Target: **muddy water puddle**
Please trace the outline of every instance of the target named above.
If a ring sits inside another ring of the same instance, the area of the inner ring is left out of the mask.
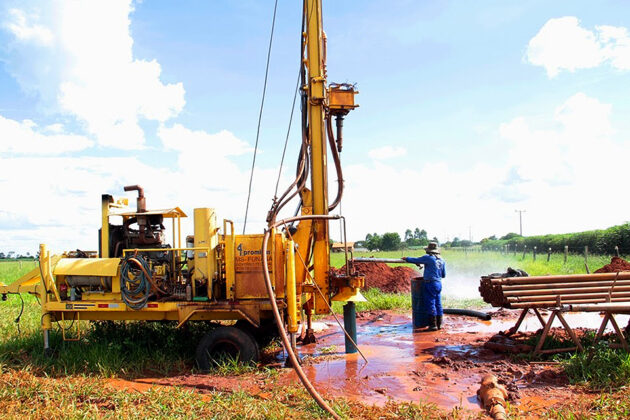
[[[455,407],[470,410],[481,410],[477,402],[476,393],[482,376],[489,373],[495,374],[508,389],[512,397],[512,403],[532,414],[545,409],[551,404],[581,397],[576,391],[568,386],[568,382],[559,367],[551,363],[532,363],[512,361],[504,355],[486,349],[482,346],[490,337],[513,326],[518,315],[518,311],[507,311],[491,321],[481,321],[473,318],[446,316],[444,328],[438,332],[413,333],[410,316],[387,311],[373,313],[361,313],[357,322],[358,341],[360,349],[368,360],[367,365],[359,353],[348,355],[344,353],[344,337],[333,319],[325,319],[315,324],[318,343],[298,347],[305,372],[318,390],[328,397],[342,397],[370,404],[384,405],[389,400],[433,403],[447,411]],[[194,389],[206,398],[208,393],[242,390],[252,395],[265,395],[276,385],[297,385],[299,381],[292,369],[282,369],[279,375],[270,380],[249,374],[226,377],[212,375],[190,374],[158,378],[142,378],[133,380],[115,379],[106,382],[114,388],[145,392],[150,388],[176,386]],[[599,314],[566,314],[567,321],[573,327],[597,328],[601,322]],[[541,328],[538,319],[532,315],[525,319],[520,331],[535,331]],[[269,354],[279,367],[283,365],[283,352]],[[618,316],[618,323],[623,326],[629,317]]]
[[[531,366],[525,362],[517,363],[510,362],[505,356],[483,348],[483,344],[491,336],[513,326],[518,313],[514,311],[513,318],[488,321],[480,321],[473,318],[446,316],[444,328],[436,332],[413,333],[410,316],[387,313],[359,320],[357,326],[358,344],[368,363],[357,353],[348,355],[344,354],[344,338],[337,325],[332,322],[327,323],[330,328],[318,334],[318,343],[302,346],[298,349],[305,362],[304,370],[315,386],[325,394],[334,397],[343,397],[371,404],[384,404],[389,400],[433,403],[442,408],[480,409],[476,396],[481,377],[488,373],[493,373],[510,386],[518,403],[538,406],[542,396],[556,389],[560,395],[571,393],[563,381],[546,381],[547,375],[540,375],[546,369],[545,365]],[[602,320],[598,314],[592,314],[585,322],[585,317],[568,314],[566,319],[572,327],[585,326],[596,328]],[[521,331],[535,331],[541,328],[540,323],[535,316],[526,318]],[[289,381],[297,380],[294,372],[288,372],[282,380]]]
[[[471,409],[478,408],[475,393],[479,377],[472,376],[462,377],[449,374],[440,365],[431,363],[432,359],[454,354],[458,357],[476,357],[482,348],[456,343],[455,332],[412,333],[411,317],[397,315],[381,320],[358,321],[357,330],[359,346],[368,363],[357,353],[348,355],[344,354],[344,341],[341,333],[331,334],[329,330],[319,337],[319,343],[300,347],[300,355],[316,357],[312,361],[306,360],[305,372],[318,389],[329,395],[348,398],[371,404],[383,404],[391,399],[403,401],[429,401],[443,407],[459,406]],[[294,380],[294,373],[290,372],[289,378]],[[326,356],[320,361],[318,356]]]

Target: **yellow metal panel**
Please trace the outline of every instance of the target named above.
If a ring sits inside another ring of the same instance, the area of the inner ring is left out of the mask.
[[[41,277],[39,267],[37,267],[21,277],[9,285],[5,285],[4,283],[0,283],[0,293],[35,293],[40,286],[41,288]]]
[[[311,256],[312,232],[312,220],[301,220],[297,225],[297,231],[291,235],[296,245],[296,286],[298,295],[302,294],[302,286],[308,279],[309,283],[311,278],[307,279],[307,271]],[[312,214],[312,195],[310,190],[306,189],[301,193],[303,205],[301,211],[301,215],[308,215]]]
[[[339,291],[334,297],[333,295],[332,301],[355,302],[365,302],[368,300],[361,294],[360,289],[356,288],[348,287],[342,287]]]
[[[255,235],[236,235],[234,249],[234,294],[236,299],[268,299],[268,295],[263,274],[262,256],[261,255],[263,234],[257,234]],[[275,293],[278,298],[283,298],[285,295],[284,284],[284,263],[285,259],[282,238],[282,234],[277,234],[272,238],[273,243],[268,249],[267,260],[270,270],[270,274],[275,284]],[[272,258],[272,247],[277,258]]]
[[[120,262],[120,258],[61,258],[54,268],[53,273],[55,275],[71,275],[94,276],[104,276],[115,277],[118,273]]]
[[[119,291],[116,293],[112,293],[104,292],[106,293],[88,292],[84,292],[82,296],[82,300],[77,302],[81,302],[90,300],[110,303],[118,301],[121,301],[121,295]],[[118,283],[118,290],[119,288],[119,281],[115,280],[111,285]]]
[[[309,83],[308,114],[309,139],[311,143],[311,176],[313,200],[313,215],[328,215],[327,155],[324,122],[325,113],[324,106],[326,80],[323,68],[323,60],[321,0],[307,0],[305,9],[307,24],[307,30],[306,34],[308,78]],[[328,274],[330,266],[328,221],[324,220],[313,220],[314,230],[314,244],[313,255],[314,279],[324,296],[315,293],[315,310],[317,314],[328,313],[329,287]]]
[[[165,218],[171,218],[188,217],[179,207],[169,209],[161,209],[149,210],[145,212],[139,213],[132,211],[114,211],[109,215],[113,216],[134,217],[140,215],[161,215]]]
[[[218,242],[217,231],[217,224],[215,211],[211,208],[196,208],[194,211],[194,242],[195,248],[207,248],[207,250],[197,250],[194,254],[194,268],[193,279],[202,281],[207,279],[208,291],[208,297],[212,299],[212,282],[216,268],[216,261],[215,250]]]
[[[102,197],[102,215],[101,240],[101,253],[100,257],[109,258],[109,205],[113,202],[113,198],[109,195],[104,194]]]
[[[231,235],[225,235],[225,265],[226,287],[226,296],[228,300],[234,299],[235,266],[234,256],[235,248],[235,238],[234,231],[232,226]]]
[[[336,87],[329,87],[329,107],[332,109],[354,109],[359,105],[355,105],[354,98],[356,92],[353,90],[349,90],[343,89]]]
[[[295,243],[291,240],[287,242],[286,254],[287,258],[286,269],[286,296],[288,315],[288,331],[295,334],[298,330],[297,309],[296,283],[295,270],[295,256],[294,247]]]

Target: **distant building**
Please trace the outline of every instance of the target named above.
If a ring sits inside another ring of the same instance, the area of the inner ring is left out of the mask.
[[[344,252],[344,243],[337,242],[333,244],[331,248],[332,252]],[[347,251],[350,252],[354,252],[354,242],[349,242],[345,243],[345,245],[347,247]]]

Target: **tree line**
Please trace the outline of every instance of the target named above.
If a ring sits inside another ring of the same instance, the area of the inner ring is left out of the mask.
[[[550,247],[553,252],[563,252],[566,244],[572,252],[582,252],[587,245],[589,252],[600,254],[613,254],[616,245],[620,251],[625,254],[630,253],[630,222],[605,229],[563,234],[553,234],[523,237],[515,233],[510,233],[500,238],[493,236],[481,240],[481,245],[482,249],[499,249],[506,246],[510,249],[524,250],[526,245],[528,249],[532,249],[535,245],[540,252],[547,251]]]
[[[38,252],[36,256],[31,255],[30,251],[25,253],[25,254],[18,253],[14,251],[9,251],[7,252],[0,252],[0,260],[5,259],[33,259],[37,257],[39,253]]]
[[[371,251],[378,250],[388,251],[400,249],[426,246],[429,242],[428,233],[423,229],[416,228],[412,231],[411,229],[406,229],[404,236],[404,240],[397,232],[388,232],[381,234],[375,233],[371,234],[367,234],[364,241],[359,241],[355,243],[355,247],[364,247]],[[437,242],[437,238],[430,239]]]

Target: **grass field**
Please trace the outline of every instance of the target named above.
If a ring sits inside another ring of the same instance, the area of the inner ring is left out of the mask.
[[[449,273],[465,273],[475,277],[478,281],[479,276],[495,272],[503,272],[509,267],[524,269],[531,275],[564,274],[577,274],[586,272],[583,256],[570,254],[565,265],[563,254],[552,254],[548,263],[546,254],[538,255],[535,262],[530,252],[524,259],[521,253],[515,254],[502,254],[498,252],[479,252],[443,249],[442,256],[446,261]],[[400,250],[397,251],[361,252],[354,253],[354,257],[399,258],[403,256],[420,256],[425,253],[420,250]],[[590,255],[588,261],[590,272],[610,262],[610,256]],[[336,268],[344,265],[344,253],[332,253],[331,262]]]
[[[480,277],[487,274],[499,272],[505,272],[508,267],[524,269],[531,275],[564,274],[586,273],[584,258],[578,255],[569,255],[566,265],[562,254],[552,254],[549,263],[546,259],[546,255],[538,255],[534,262],[531,254],[523,258],[521,254],[502,254],[498,252],[469,252],[443,249],[442,256],[445,260],[447,265],[447,276],[443,284],[443,303],[445,307],[476,308],[487,306],[479,296],[477,289]],[[375,290],[369,290],[365,293],[368,302],[358,304],[358,310],[387,309],[396,309],[409,310],[411,306],[410,294],[388,294],[379,292]],[[404,256],[417,256],[422,255],[423,251],[400,250],[383,252],[359,252],[354,254],[355,257],[397,258]],[[610,262],[610,257],[604,256],[589,256],[589,267],[592,271]],[[338,268],[345,264],[345,253],[333,253],[331,257],[332,265]],[[341,309],[341,305],[337,304],[333,307],[337,313]],[[414,267],[407,263],[405,266]],[[394,266],[401,264],[390,264]]]
[[[262,397],[244,392],[210,392],[203,395],[185,388],[172,387],[154,388],[144,393],[130,392],[105,385],[107,378],[164,377],[178,373],[194,371],[193,360],[196,344],[204,332],[204,325],[191,326],[186,330],[178,330],[170,323],[93,323],[80,342],[62,342],[60,329],[52,332],[51,341],[56,350],[54,357],[46,359],[42,352],[42,338],[39,326],[41,312],[37,301],[31,296],[18,297],[11,295],[6,302],[0,302],[0,412],[7,418],[118,418],[125,417],[166,418],[321,418],[323,413],[300,386],[270,386],[270,391]],[[445,252],[450,277],[464,274],[474,281],[482,274],[504,270],[508,266],[523,268],[531,274],[584,273],[582,257],[571,257],[567,265],[562,264],[561,256],[550,261],[522,261],[520,256]],[[333,401],[334,408],[341,416],[349,418],[471,418],[471,413],[461,413],[456,409],[448,413],[439,411],[430,404],[390,404],[384,407],[370,407],[340,399]],[[623,418],[630,410],[630,399],[626,392],[607,393],[579,410],[590,414],[585,417],[574,417],[575,406],[557,407],[546,414],[550,418]],[[410,310],[409,294],[384,294],[372,289],[364,292],[369,302],[359,305],[358,310],[385,309]],[[0,262],[0,282],[10,283],[36,266],[32,262]],[[262,367],[247,372],[247,378],[255,377],[273,382],[274,372]],[[583,368],[587,361],[575,359],[576,376],[591,381],[591,370]],[[480,299],[445,302],[445,306],[481,306]],[[227,367],[216,369],[216,375],[233,375],[241,372]],[[363,254],[384,257],[402,256],[401,252]],[[343,254],[333,254],[333,265],[343,265]],[[608,258],[593,259],[593,266],[598,267],[608,262]],[[525,414],[512,407],[510,413],[517,417]],[[610,365],[608,361],[595,358],[595,362]],[[341,306],[334,305],[336,312],[341,312]],[[15,321],[21,313],[19,328]]]

